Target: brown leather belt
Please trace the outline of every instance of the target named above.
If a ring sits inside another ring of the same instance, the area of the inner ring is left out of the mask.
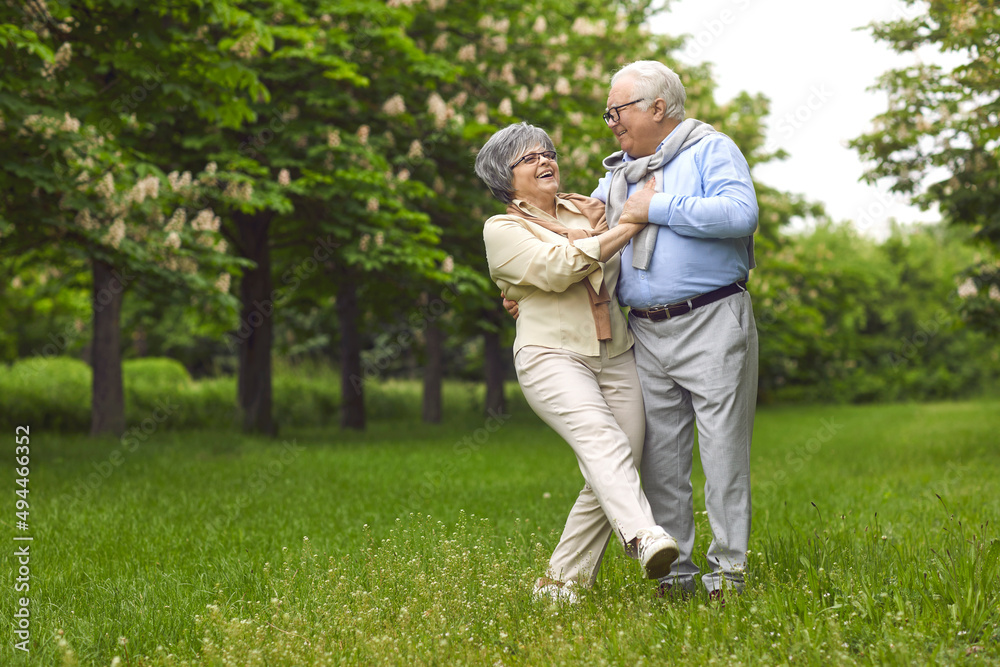
[[[657,306],[647,309],[641,309],[631,308],[630,313],[637,317],[654,321],[660,321],[688,313],[697,308],[717,301],[731,295],[746,291],[746,281],[739,281],[685,301],[663,306]]]

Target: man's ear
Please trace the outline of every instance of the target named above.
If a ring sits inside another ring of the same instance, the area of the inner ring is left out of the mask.
[[[666,118],[666,101],[662,98],[656,98],[651,106],[654,110],[654,121],[661,122]]]

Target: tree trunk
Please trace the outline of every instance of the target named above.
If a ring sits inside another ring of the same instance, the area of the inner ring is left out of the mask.
[[[336,307],[341,333],[340,361],[341,369],[341,426],[345,428],[365,430],[366,422],[363,388],[364,377],[361,362],[361,342],[358,328],[359,312],[355,283],[348,275],[342,282],[337,296]]]
[[[495,326],[484,332],[484,364],[486,389],[485,410],[486,414],[501,414],[506,412],[506,402],[504,393],[505,367],[500,333],[502,320],[499,313],[495,311],[487,311],[484,318]]]
[[[434,322],[430,322],[425,331],[425,339],[426,361],[424,372],[423,393],[423,407],[422,416],[425,423],[440,423],[442,418],[442,391],[444,331]]]
[[[256,266],[244,272],[240,283],[241,308],[240,323],[236,339],[239,363],[238,401],[243,417],[243,429],[247,432],[275,435],[277,431],[272,414],[272,352],[274,304],[271,300],[272,288],[270,250],[268,234],[271,217],[269,213],[257,213],[252,215],[236,214],[235,219],[239,237],[239,245],[245,257],[255,262]]]
[[[125,286],[121,277],[110,264],[102,260],[94,259],[92,263],[93,285],[93,338],[91,351],[92,379],[92,410],[91,435],[120,435],[125,429],[125,416],[121,348],[120,316]]]

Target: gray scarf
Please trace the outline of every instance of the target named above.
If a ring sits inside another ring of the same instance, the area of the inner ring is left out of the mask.
[[[640,188],[649,177],[664,167],[675,157],[707,136],[716,132],[712,126],[691,118],[684,120],[672,131],[659,151],[649,156],[629,161],[624,161],[624,151],[618,151],[605,159],[602,164],[611,174],[606,207],[608,225],[611,229],[618,224],[627,198],[629,184],[637,184]],[[648,225],[633,238],[633,267],[644,270],[648,268],[655,245],[657,232],[656,225]],[[657,184],[657,189],[662,192],[662,177]]]

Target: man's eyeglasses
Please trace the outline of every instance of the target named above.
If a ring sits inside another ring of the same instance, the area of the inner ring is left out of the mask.
[[[631,105],[644,101],[644,99],[638,99],[633,101],[620,105],[611,108],[603,114],[603,118],[606,123],[610,125],[613,122],[620,122],[620,110]]]
[[[557,155],[556,151],[549,150],[536,153],[530,153],[523,156],[509,168],[513,169],[523,162],[531,166],[537,164],[540,157],[543,157],[551,161],[557,161]]]

